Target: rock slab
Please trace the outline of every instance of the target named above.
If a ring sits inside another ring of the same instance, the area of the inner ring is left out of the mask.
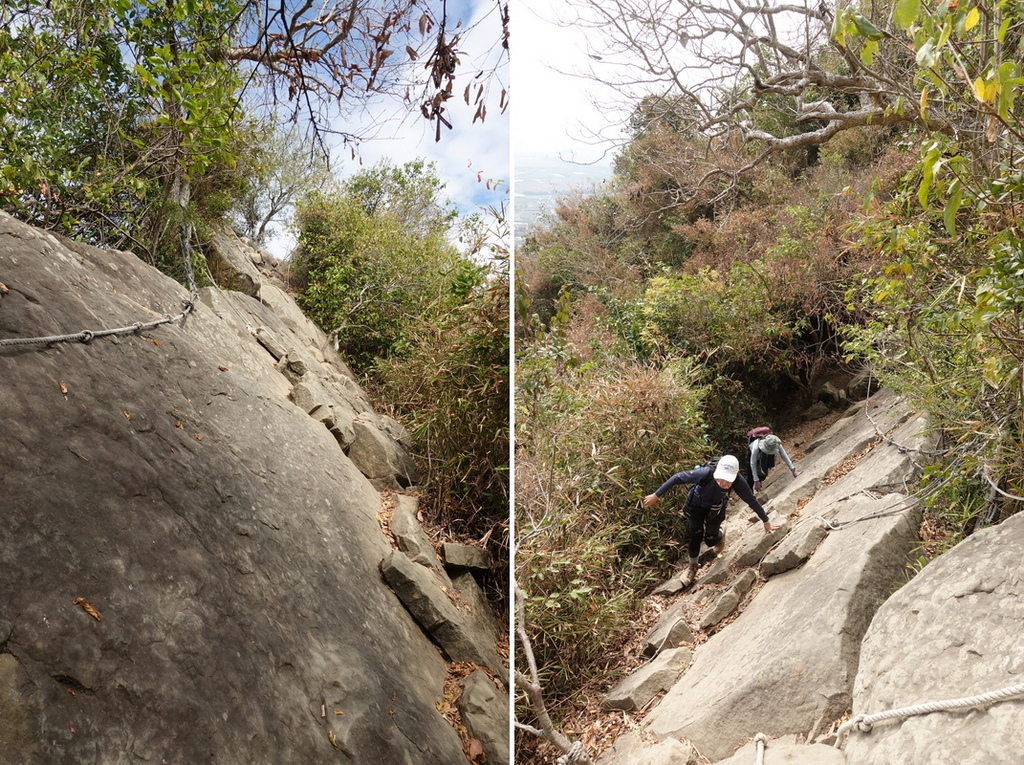
[[[927,565],[917,577],[896,592],[878,611],[865,637],[853,692],[853,715],[869,715],[909,706],[977,696],[1024,683],[1024,644],[1020,641],[1024,619],[1024,514],[1017,514],[997,526],[979,531]],[[845,744],[848,765],[947,765],[1019,762],[1024,751],[1024,697],[1019,696],[966,709],[910,716],[875,723],[870,732],[852,731]]]

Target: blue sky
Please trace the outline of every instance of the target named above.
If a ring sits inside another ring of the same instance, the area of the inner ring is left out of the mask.
[[[510,174],[509,113],[500,114],[499,97],[501,89],[508,86],[509,74],[507,65],[489,84],[489,96],[485,121],[472,123],[475,105],[467,106],[461,95],[476,68],[491,69],[497,61],[498,52],[496,44],[502,34],[497,0],[450,0],[447,4],[449,19],[463,18],[471,29],[463,35],[460,47],[460,72],[457,76],[455,90],[456,96],[447,102],[449,118],[454,129],[442,128],[441,141],[435,142],[435,128],[417,112],[395,129],[393,137],[382,137],[365,143],[360,152],[364,166],[371,166],[381,157],[388,157],[397,165],[420,157],[435,162],[442,179],[447,182],[449,192],[462,211],[497,201],[499,196],[477,180],[478,174],[485,179],[509,180]],[[359,166],[346,160],[345,169],[357,171]]]
[[[497,64],[498,50],[497,44],[501,37],[501,23],[497,0],[449,0],[447,6],[449,19],[465,19],[464,30],[459,48],[460,67],[455,86],[456,96],[447,102],[447,115],[454,129],[442,128],[441,141],[435,141],[435,128],[416,111],[410,112],[409,106],[383,100],[370,105],[364,113],[345,125],[346,132],[358,132],[358,123],[377,124],[391,114],[391,120],[378,136],[362,143],[354,160],[346,147],[333,149],[332,166],[337,177],[347,177],[386,159],[396,166],[419,158],[434,163],[449,196],[463,214],[475,213],[482,207],[497,206],[507,195],[511,174],[510,119],[508,110],[502,115],[499,106],[500,91],[509,86],[508,56],[504,67],[489,81],[486,121],[472,123],[475,105],[467,106],[461,96],[464,88],[472,79],[472,73],[480,69],[489,70]],[[280,235],[268,242],[267,249],[277,257],[286,257],[294,243],[288,235]],[[488,187],[487,180],[504,182],[499,191]],[[396,115],[406,115],[400,121]]]

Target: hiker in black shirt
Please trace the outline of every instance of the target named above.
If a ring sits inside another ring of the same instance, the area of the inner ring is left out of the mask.
[[[744,477],[740,475],[738,459],[732,455],[725,455],[713,466],[702,466],[675,474],[653,493],[643,499],[644,506],[651,507],[669,490],[678,485],[687,484],[691,485],[683,511],[690,524],[688,543],[688,564],[681,577],[684,586],[688,586],[695,578],[700,550],[702,542],[719,554],[724,547],[724,533],[720,526],[725,519],[726,507],[730,493],[734,488],[738,496],[754,511],[764,524],[765,533],[771,533],[781,527],[771,523],[767,514]]]

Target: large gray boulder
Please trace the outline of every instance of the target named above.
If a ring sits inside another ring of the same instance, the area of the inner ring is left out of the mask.
[[[763,742],[762,765],[847,765],[843,751],[830,745],[822,744],[807,744],[796,742],[796,736],[787,736],[777,740],[769,739]],[[741,747],[732,757],[715,764],[718,765],[754,765],[757,761],[758,742],[753,741]]]
[[[434,638],[452,661],[474,663],[488,667],[507,681],[507,673],[494,646],[492,634],[478,629],[476,621],[447,587],[447,577],[442,573],[417,563],[400,551],[391,551],[381,562],[382,573],[399,598],[422,627]]]
[[[1024,618],[1024,576],[1020,567],[1024,554],[1024,514],[1017,514],[998,526],[979,531],[927,565],[917,577],[896,592],[879,610],[864,638],[853,696],[853,715],[872,715],[899,708],[985,695],[1024,683],[1024,646],[1020,643]],[[870,732],[851,731],[845,745],[848,765],[948,765],[1020,762],[1024,746],[1024,697],[1020,696],[981,704],[972,708],[935,712],[875,722]]]
[[[0,347],[0,398],[4,433],[0,441],[0,556],[4,570],[0,599],[0,750],[3,761],[23,763],[94,762],[396,763],[449,765],[465,761],[460,736],[437,710],[447,675],[444,657],[384,582],[377,566],[392,550],[379,525],[380,495],[326,427],[287,399],[290,383],[248,326],[271,330],[285,346],[305,347],[265,305],[249,297],[217,293],[184,321],[133,334],[72,343]],[[0,338],[45,336],[132,324],[179,311],[187,292],[130,254],[68,244],[0,215],[0,276],[10,291],[0,296]]]
[[[207,249],[207,259],[214,281],[222,288],[243,293],[255,297],[259,297],[261,277],[252,257],[255,251],[238,237],[226,231],[221,231],[212,236]]]
[[[689,662],[692,655],[690,650],[684,646],[665,650],[657,655],[654,659],[631,674],[607,693],[602,702],[602,710],[622,710],[631,711],[643,709],[659,694],[669,689]]]

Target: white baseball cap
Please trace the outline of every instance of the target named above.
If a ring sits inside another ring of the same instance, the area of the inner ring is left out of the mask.
[[[737,457],[730,455],[725,455],[719,459],[712,477],[716,480],[724,480],[730,482],[734,482],[739,472],[739,463]]]

